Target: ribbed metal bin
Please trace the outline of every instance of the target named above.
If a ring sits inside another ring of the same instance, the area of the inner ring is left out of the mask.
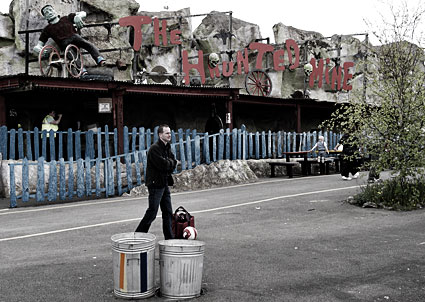
[[[111,236],[112,244],[113,267],[114,281],[114,295],[120,298],[132,299],[147,298],[155,294],[155,289],[154,285],[155,281],[155,246],[156,238],[153,234],[145,233],[122,233]]]
[[[174,299],[180,299],[191,298],[199,296],[201,292],[201,288],[203,269],[203,262],[205,243],[201,241],[193,240],[163,240],[159,241],[160,265],[160,289],[162,297]]]

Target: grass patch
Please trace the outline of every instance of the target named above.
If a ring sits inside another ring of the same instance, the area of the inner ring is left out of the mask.
[[[386,180],[381,183],[368,184],[366,187],[363,187],[361,193],[354,196],[354,200],[350,203],[364,207],[372,207],[406,211],[418,209],[425,207],[425,179],[415,179],[404,181],[397,177]]]

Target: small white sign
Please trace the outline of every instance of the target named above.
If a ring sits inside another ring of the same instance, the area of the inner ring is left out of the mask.
[[[110,98],[99,98],[98,101],[98,112],[101,113],[111,113],[112,111],[112,99]]]

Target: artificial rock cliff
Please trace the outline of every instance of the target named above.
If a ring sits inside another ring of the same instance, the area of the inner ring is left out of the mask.
[[[232,22],[227,14],[212,12],[202,18],[202,22],[196,29],[192,29],[192,18],[187,17],[190,13],[190,7],[175,11],[149,12],[139,11],[140,5],[134,0],[117,1],[97,0],[61,0],[54,3],[56,11],[62,15],[84,10],[88,15],[84,20],[86,24],[99,23],[117,23],[121,17],[141,15],[166,19],[168,32],[178,28],[181,32],[182,45],[153,46],[154,37],[152,24],[142,26],[143,42],[140,52],[133,51],[131,41],[132,32],[129,27],[122,27],[118,25],[95,27],[86,27],[81,30],[81,35],[91,41],[100,49],[117,49],[103,54],[107,61],[107,67],[116,80],[133,81],[138,78],[143,82],[162,82],[166,84],[182,84],[181,67],[181,49],[187,50],[190,58],[196,59],[199,50],[203,50],[206,75],[206,85],[225,86],[241,88],[240,92],[245,94],[245,74],[237,75],[235,63],[233,75],[229,77],[223,76],[210,80],[208,69],[208,55],[213,52],[219,54],[220,59],[219,68],[222,74],[222,61],[235,61],[235,53],[228,52],[246,49],[251,42],[258,41],[265,42],[261,35],[259,25],[232,17]],[[316,84],[314,88],[307,87],[303,66],[313,58],[331,58],[329,66],[332,67],[336,63],[342,64],[347,61],[354,62],[353,78],[351,84],[355,87],[363,86],[363,75],[361,64],[357,64],[362,58],[363,49],[359,39],[349,36],[324,38],[320,33],[305,31],[278,23],[273,27],[275,43],[271,45],[276,49],[282,48],[286,39],[294,39],[300,47],[300,67],[294,70],[277,71],[273,69],[273,57],[271,53],[265,55],[263,62],[263,70],[267,71],[273,85],[271,97],[289,98],[307,89],[310,97],[319,101],[347,101],[349,93],[336,93],[326,83],[319,89]],[[7,75],[23,73],[25,69],[25,35],[18,32],[27,29],[41,29],[47,24],[40,12],[41,7],[50,2],[43,0],[30,1],[30,7],[26,7],[27,0],[12,0],[9,13],[0,15],[0,75]],[[29,48],[31,51],[38,41],[39,33],[31,33],[29,37]],[[256,52],[249,51],[249,70],[255,70]],[[29,74],[40,75],[38,63],[34,62],[29,64]],[[200,84],[198,71],[191,70],[191,84]],[[124,71],[119,71],[116,64],[118,59],[129,67]],[[157,71],[165,73],[167,77],[154,77],[145,75]],[[84,63],[89,67],[95,67],[94,61],[87,56]],[[232,34],[228,33],[231,23]],[[30,59],[37,59],[33,55]],[[337,56],[339,61],[334,60]]]

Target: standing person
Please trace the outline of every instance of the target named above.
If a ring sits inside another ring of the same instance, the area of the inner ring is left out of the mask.
[[[62,116],[62,114],[58,114],[58,118],[56,120],[56,114],[55,110],[50,110],[50,113],[43,119],[42,124],[41,130],[47,132],[45,137],[49,138],[50,136],[50,130],[57,132],[59,128],[59,124],[61,120]],[[51,145],[50,138],[47,142],[46,150],[45,159],[55,160],[56,158],[57,145],[55,140],[53,141],[54,145]],[[52,136],[56,138],[56,133]]]
[[[327,144],[324,140],[324,136],[319,136],[319,140],[318,141],[313,147],[310,151],[311,152],[315,149],[317,148],[318,152],[318,160],[319,162],[323,162],[326,155],[327,154],[329,154],[329,150],[328,149]]]
[[[177,164],[177,161],[171,151],[170,140],[171,142],[171,131],[168,125],[159,125],[158,131],[159,137],[158,141],[151,146],[148,152],[147,158],[146,177],[146,184],[148,188],[149,195],[148,200],[148,208],[143,218],[137,228],[135,232],[148,232],[151,225],[155,219],[158,211],[159,206],[161,207],[164,239],[173,239],[174,235],[172,229],[172,214],[173,216],[170,192],[168,186],[172,186],[174,183],[171,174],[174,170]]]
[[[59,16],[51,5],[45,5],[41,10],[41,14],[49,23],[43,30],[40,35],[38,43],[32,50],[38,55],[49,38],[53,39],[63,52],[69,44],[73,44],[88,51],[92,57],[99,66],[104,66],[106,62],[104,58],[100,54],[98,49],[90,42],[80,36],[74,28],[74,24],[79,29],[83,27],[84,25],[82,18],[86,17],[86,12],[82,11],[83,12],[72,13],[67,16],[61,17]]]
[[[355,158],[355,154],[357,147],[351,142],[348,134],[344,134],[341,138],[337,145],[335,146],[334,150],[338,150],[339,145],[343,145],[343,148],[341,156],[341,175],[343,180],[349,180],[358,178],[359,174],[359,169],[357,160]],[[352,177],[349,176],[350,172],[352,175]]]
[[[51,129],[52,130],[55,132],[58,131],[59,127],[58,126],[61,120],[62,116],[62,114],[58,114],[58,119],[56,119],[56,114],[55,110],[51,110],[49,114],[43,119],[42,124],[41,131],[46,130],[47,132],[47,137],[49,137],[49,133]]]

